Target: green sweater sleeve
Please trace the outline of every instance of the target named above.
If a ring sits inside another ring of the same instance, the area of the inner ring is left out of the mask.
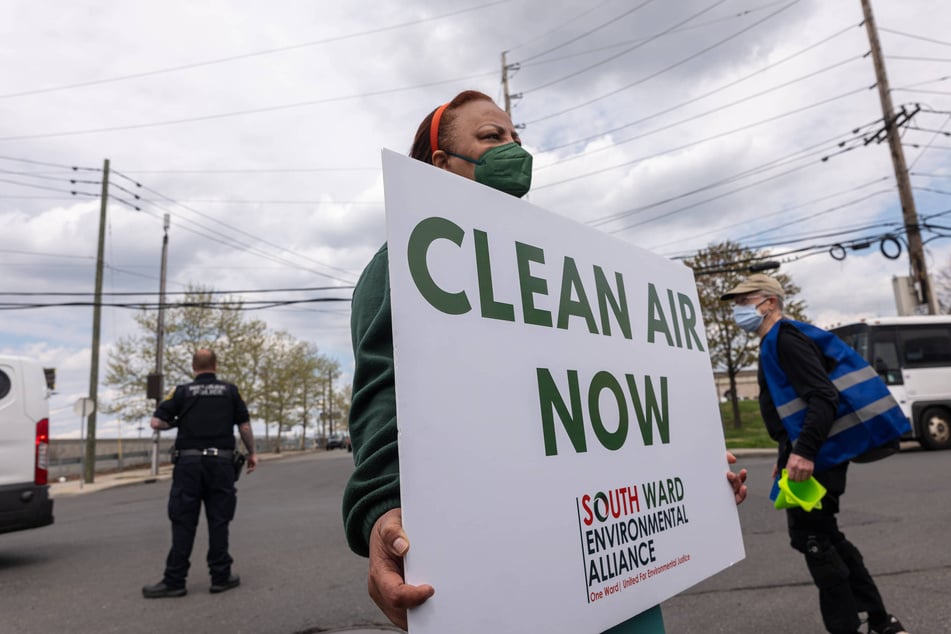
[[[351,550],[359,555],[368,556],[370,531],[378,518],[387,511],[400,506],[399,473],[392,326],[388,269],[388,252],[385,244],[367,266],[354,289],[351,314],[351,332],[355,361],[350,418],[350,430],[355,468],[345,488],[343,498],[343,517],[346,535]]]

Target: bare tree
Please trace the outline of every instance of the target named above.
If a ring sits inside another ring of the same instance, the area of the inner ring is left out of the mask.
[[[218,357],[218,374],[224,379],[237,385],[254,419],[265,422],[265,445],[269,444],[269,427],[277,422],[279,447],[282,428],[293,423],[288,416],[302,408],[312,408],[299,402],[305,385],[313,401],[319,389],[320,379],[298,380],[303,376],[312,375],[317,362],[307,360],[318,353],[316,347],[297,340],[286,332],[270,332],[265,322],[246,318],[240,301],[218,297],[210,290],[191,286],[180,305],[166,309],[164,365],[166,392],[174,385],[186,383],[192,378],[191,359],[197,348],[209,347],[215,350]],[[140,331],[119,340],[109,358],[106,381],[118,394],[103,410],[129,422],[149,418],[156,405],[146,397],[146,378],[155,368],[157,315],[155,311],[143,311],[134,317]]]
[[[742,428],[736,384],[736,376],[740,371],[753,365],[758,357],[758,340],[737,326],[733,319],[731,302],[720,302],[720,297],[750,274],[750,266],[768,257],[768,251],[753,250],[729,241],[711,245],[685,262],[695,273],[712,366],[726,372],[730,386],[727,396],[731,400],[734,428]],[[805,320],[805,302],[791,298],[801,291],[786,274],[773,274],[783,287],[785,292],[784,314],[798,320]]]

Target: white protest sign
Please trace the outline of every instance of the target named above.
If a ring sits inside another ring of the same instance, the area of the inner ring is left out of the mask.
[[[383,156],[393,326],[403,521],[412,546],[405,563],[406,582],[433,584],[436,594],[408,616],[411,634],[563,632],[597,634],[693,585],[745,557],[737,512],[727,478],[726,452],[694,278],[688,268],[484,186],[386,150]]]

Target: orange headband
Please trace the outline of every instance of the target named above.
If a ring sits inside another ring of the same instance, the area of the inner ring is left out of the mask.
[[[431,150],[434,154],[438,149],[437,140],[438,142],[438,131],[441,119],[445,111],[450,104],[449,102],[437,108],[433,115],[430,130],[430,136]]]

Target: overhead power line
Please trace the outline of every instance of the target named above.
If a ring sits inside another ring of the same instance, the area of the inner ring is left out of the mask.
[[[931,129],[927,128],[920,127],[916,125],[911,125],[906,129],[910,130],[919,131],[929,133],[933,133],[939,135],[947,136],[951,136],[951,131]]]
[[[721,199],[742,191],[749,189],[802,170],[814,165],[808,163],[787,170],[778,174],[771,175],[752,183],[739,187],[733,189],[694,203],[630,224],[624,226],[620,228],[609,231],[609,233],[617,233],[658,221],[668,219],[673,216],[689,210],[694,209],[706,203]],[[852,147],[840,151],[840,153],[856,149]]]
[[[541,152],[547,152],[590,141],[645,122],[702,100],[746,81],[793,59],[828,42],[861,25],[855,24],[841,30],[796,52],[735,80],[726,83],[695,97],[636,120],[601,132],[568,142],[543,148]],[[694,116],[697,118],[716,111],[716,110]]]
[[[784,230],[793,225],[808,221],[865,202],[873,198],[887,194],[893,193],[893,189],[882,189],[870,193],[856,199],[815,212],[807,215],[794,218],[785,218],[781,225],[766,229],[757,231],[739,236],[733,239],[737,241],[747,240],[754,237],[758,237],[775,231]]]
[[[15,92],[0,95],[1,99],[44,93],[129,80],[231,62],[239,60],[276,54],[331,43],[373,35],[439,20],[469,12],[481,10],[497,5],[506,3],[511,0],[496,0],[492,2],[484,3],[431,17],[419,19],[379,28],[343,35],[330,37],[288,46],[267,49],[231,56],[190,63],[148,71],[77,83]]]
[[[802,208],[846,194],[856,192],[868,187],[888,180],[887,176],[857,186],[815,198],[795,205],[785,206],[777,210],[758,214],[753,222],[781,216],[787,217],[790,211]],[[740,221],[720,227],[714,230],[708,230],[685,237],[681,237],[669,242],[653,245],[647,248],[655,251],[676,244],[682,244],[687,241],[703,237],[708,237],[724,233],[737,227],[751,225],[751,219],[744,219]],[[786,224],[782,223],[773,229],[778,229]],[[851,201],[845,205],[852,204],[857,201]]]
[[[537,61],[528,62],[522,61],[518,63],[521,68],[527,68],[564,61],[564,60],[586,55],[591,55],[604,51],[615,50],[649,39],[647,36],[598,47]],[[771,7],[782,3],[787,0],[776,0],[770,3],[730,15],[684,26],[667,32],[667,36],[707,27],[712,25],[744,18],[755,13],[767,10]]]
[[[928,148],[934,150],[945,150],[943,151],[951,150],[951,146],[930,145]],[[918,149],[922,147],[920,144],[912,143],[903,143],[902,146],[911,148]]]
[[[913,187],[913,191],[922,191],[931,193],[935,193],[943,195],[947,195],[951,196],[951,191],[948,191],[939,189],[923,187]]]
[[[734,134],[740,131],[747,130],[797,114],[868,90],[868,87],[862,87],[793,110],[727,131],[664,150],[628,161],[598,169],[542,185],[533,187],[533,191],[564,184],[570,182],[624,167],[628,167],[638,163],[702,144],[706,142]]]
[[[101,168],[77,166],[73,166],[62,164],[35,160],[18,157],[0,156],[0,160],[4,160],[23,163],[52,167],[58,167],[75,171],[83,170],[86,171],[101,171]]]
[[[75,195],[99,196],[98,194],[89,192],[65,190],[29,183],[13,180],[0,178],[0,182],[26,187]]]
[[[201,169],[153,169],[123,170],[128,174],[236,174],[259,173],[308,173],[354,171],[370,171],[379,172],[381,167],[323,167],[321,168],[243,168]]]
[[[930,57],[910,56],[890,55],[886,55],[885,60],[900,60],[915,61],[938,62],[951,62],[951,58],[938,58]]]
[[[80,255],[44,252],[9,249],[0,249],[0,253],[7,253],[21,255],[34,255],[48,257],[53,257],[75,259],[93,260],[96,258],[92,255]]]
[[[638,85],[676,68],[734,39],[760,25],[797,4],[801,0],[793,0],[768,16],[706,47],[701,50],[657,71],[619,88],[574,106],[525,122],[528,125],[553,118],[581,108],[619,93],[632,87]],[[694,18],[700,14],[694,14]]]
[[[754,167],[740,171],[729,176],[685,192],[648,204],[588,221],[591,226],[599,226],[652,209],[677,200],[733,182],[754,176],[794,162],[812,158],[836,151],[829,148],[829,144],[835,141],[839,137],[833,137]],[[854,143],[862,139],[856,135],[833,146],[839,148],[848,147],[848,143]],[[807,164],[773,176],[783,176],[808,166]],[[734,193],[763,182],[763,180],[745,187],[733,190]],[[694,204],[701,204],[710,202],[716,198],[710,198]]]
[[[951,91],[928,90],[922,89],[898,88],[894,88],[891,90],[896,91],[907,92],[921,94],[948,96],[951,95]],[[939,111],[931,111],[934,112],[941,112]]]
[[[878,30],[881,32],[885,32],[909,38],[941,45],[946,46],[951,46],[951,42],[939,40],[918,35],[878,26]]]
[[[202,290],[165,291],[165,295],[181,295],[185,296],[197,294],[208,295],[228,295],[288,292],[312,292],[321,291],[352,290],[355,286],[312,286],[308,287],[270,288],[264,289]],[[19,291],[0,291],[0,296],[84,296],[95,295],[91,292],[61,291],[40,292],[34,291],[27,292]],[[107,292],[103,291],[100,295],[115,297],[149,296],[154,295],[154,291],[119,291]]]
[[[596,153],[613,149],[621,145],[650,136],[654,134],[687,124],[734,107],[814,77],[852,62],[862,59],[863,56],[854,56],[818,70],[761,91],[677,121],[670,123],[658,128],[616,141],[613,144],[564,158],[538,168],[540,170],[581,158],[586,158]],[[652,115],[640,121],[645,121],[658,115]],[[672,108],[663,112],[669,112]]]
[[[933,79],[926,80],[894,88],[894,90],[910,90],[919,86],[931,84],[944,82],[951,79],[951,76],[947,75]]]
[[[217,230],[218,236],[203,234],[206,238],[221,242],[220,229],[224,227],[231,231],[291,255],[311,262],[316,265],[350,275],[351,272],[319,261],[291,250],[285,247],[263,239],[259,236],[230,225],[226,225],[216,218],[195,209],[163,194],[149,187],[136,183],[146,190],[166,201],[199,216],[220,224]],[[284,258],[274,256],[258,250],[245,243],[237,242],[239,248],[246,249],[251,248],[253,253],[257,255],[326,277],[348,284],[352,283],[352,279],[346,279],[327,272],[305,267]],[[191,222],[209,231],[216,232],[216,228],[203,227],[198,223]],[[153,201],[149,203],[165,211],[170,211]],[[229,238],[232,242],[231,247],[236,242],[233,238]],[[191,230],[185,225],[184,229]]]
[[[84,180],[80,181],[63,176],[53,176],[32,172],[17,171],[13,170],[0,169],[0,173],[37,179],[42,180],[58,182],[81,183],[89,183],[98,184],[100,181],[88,181]]]
[[[160,308],[170,309],[179,308],[197,308],[242,311],[258,310],[298,304],[338,302],[348,302],[352,301],[350,297],[343,298],[331,297],[329,298],[315,298],[288,300],[271,300],[220,302],[174,302],[170,303],[148,302],[107,302],[81,301],[47,303],[35,302],[0,302],[0,311],[7,310],[19,310],[43,308],[81,307],[107,307],[140,310],[154,310]]]
[[[904,229],[896,226],[899,224],[894,222],[896,229],[870,234],[865,234],[851,238],[809,245],[791,249],[779,253],[771,252],[734,261],[733,264],[747,264],[766,260],[783,259],[794,255],[812,252],[812,254],[827,253],[831,248],[849,246],[855,250],[869,246],[876,241],[894,239],[904,233]],[[813,236],[804,236],[791,242],[802,242],[824,238],[836,238],[860,231],[879,228],[886,229],[890,223],[879,223],[874,225],[857,226]],[[783,242],[779,242],[764,245],[746,246],[752,250],[762,250],[769,249],[775,246],[782,246]],[[686,254],[676,255],[667,255],[672,259],[682,260],[695,256],[696,252]]]
[[[308,100],[299,102],[205,115],[160,121],[67,131],[6,136],[0,137],[0,141],[8,141],[83,135],[175,125],[192,122],[204,121],[286,110],[330,103],[362,99],[472,80],[497,75],[497,69],[464,77],[436,81],[415,85],[384,89],[357,94]]]
[[[527,62],[562,48],[589,36],[606,27],[613,25],[629,15],[638,11],[654,1],[655,0],[645,0],[638,5],[618,15],[614,16],[592,28],[551,48],[521,60],[522,63]]]
[[[727,0],[716,0],[714,3],[678,23],[643,40],[642,40],[620,52],[610,56],[593,64],[573,72],[560,78],[556,79],[523,91],[525,95],[551,86],[555,84],[578,76],[623,56],[662,37],[679,28],[707,12],[726,1]],[[550,115],[527,123],[529,124],[552,117],[555,115]]]
[[[371,206],[382,206],[385,201],[347,201],[302,199],[298,200],[293,200],[287,199],[283,200],[277,199],[264,200],[236,199],[179,199],[178,203],[197,204],[226,204],[235,205],[258,204],[285,205],[343,205],[358,206],[362,205]],[[143,201],[152,202],[156,202],[151,199],[143,198]]]
[[[530,40],[509,48],[509,52],[528,46],[543,39],[569,25],[577,24],[580,19],[600,9],[612,0],[603,0],[603,1],[572,17],[555,27],[543,33],[536,36]]]

